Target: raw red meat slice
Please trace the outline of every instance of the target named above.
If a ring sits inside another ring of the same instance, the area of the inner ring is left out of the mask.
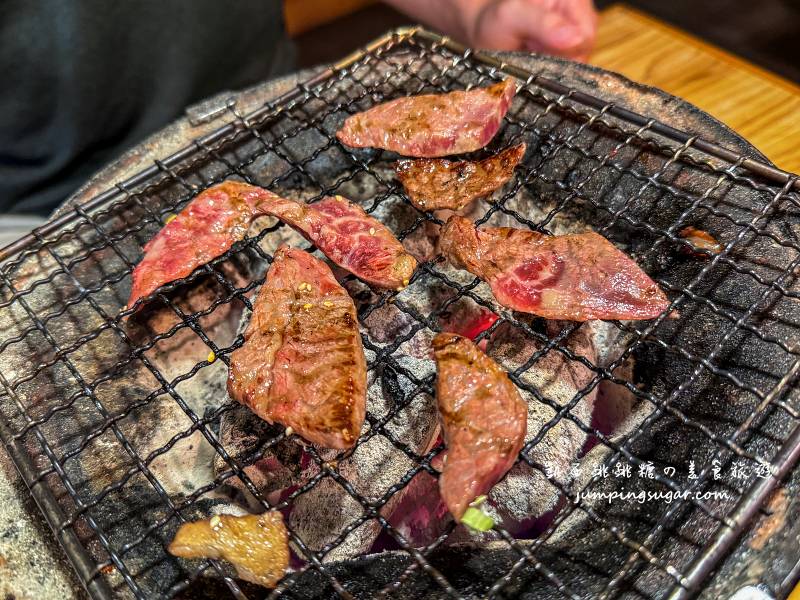
[[[384,288],[400,289],[406,286],[416,267],[417,263],[387,227],[375,218],[370,216],[359,206],[340,196],[331,196],[311,205],[282,199],[280,203],[268,204],[265,211],[290,225],[312,242],[332,261],[368,283]]]
[[[511,177],[515,168],[523,158],[526,147],[523,143],[508,148],[494,155],[479,161],[452,161],[445,159],[423,159],[399,161],[395,168],[397,176],[403,185],[413,205],[421,210],[430,211],[442,209],[459,210],[474,200],[487,195],[505,184]]]
[[[466,269],[488,283],[499,304],[513,310],[535,314],[544,318],[583,321],[595,319],[647,319],[656,317],[670,305],[663,292],[633,261],[602,236],[593,232],[556,236],[548,236],[528,230],[509,228],[477,228],[467,219],[453,215],[440,233],[440,250],[455,266]]]
[[[437,367],[437,398],[447,450],[442,473],[439,481],[441,496],[455,520],[460,520],[470,503],[491,489],[513,465],[523,444],[527,425],[527,407],[505,372],[470,340],[453,333],[441,333],[434,338],[433,346]]]
[[[313,243],[334,262],[363,280],[376,286],[396,289],[408,284],[417,262],[381,222],[365,213],[361,207],[340,196],[325,198],[313,205],[282,198],[265,189],[234,181],[228,181],[205,190],[197,196],[144,247],[145,256],[133,271],[133,284],[128,306],[165,284],[188,275],[199,266],[222,254],[245,235],[251,222],[260,215],[272,215],[282,220],[297,230]]]
[[[496,134],[517,90],[516,85],[511,78],[487,87],[441,94],[428,94],[405,97],[389,101],[347,118],[337,135],[340,141],[351,147],[376,147],[394,151],[407,156],[422,157],[437,157],[474,151],[484,147]]]
[[[366,366],[354,303],[324,262],[303,251],[281,246],[276,253],[266,279],[255,302],[250,322],[244,334],[245,344],[231,354],[228,388],[231,397],[247,406],[261,418],[290,427],[308,441],[330,448],[343,449],[355,444],[364,421],[366,402]]]

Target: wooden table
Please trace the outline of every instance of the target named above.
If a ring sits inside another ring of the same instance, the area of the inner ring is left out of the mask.
[[[622,74],[636,81],[657,87],[689,101],[725,123],[738,132],[781,168],[795,173],[800,172],[800,152],[796,149],[800,141],[800,87],[675,28],[624,5],[616,4],[601,12],[597,44],[589,60],[593,64]]]

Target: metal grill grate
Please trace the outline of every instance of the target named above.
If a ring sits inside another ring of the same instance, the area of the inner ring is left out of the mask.
[[[324,480],[337,482],[364,511],[326,545],[314,551],[295,530],[290,534],[298,564],[272,594],[293,597],[512,597],[525,591],[533,597],[611,597],[632,589],[643,596],[689,596],[700,588],[800,452],[800,434],[794,384],[799,365],[796,271],[799,262],[797,178],[635,113],[415,29],[393,33],[246,118],[230,107],[231,123],[5,249],[0,280],[0,435],[79,575],[93,596],[174,597],[220,586],[239,599],[264,593],[236,582],[223,562],[175,560],[164,551],[180,522],[207,515],[233,477],[244,483],[253,510],[286,509]],[[257,451],[242,457],[221,441],[220,420],[236,406],[197,400],[197,390],[205,386],[218,402],[230,353],[242,344],[228,324],[246,307],[271,258],[263,244],[283,229],[272,224],[204,267],[153,295],[150,320],[122,308],[143,243],[200,190],[233,176],[280,192],[300,189],[308,202],[341,192],[377,214],[397,205],[408,215],[398,237],[409,239],[439,219],[413,210],[386,169],[394,158],[380,151],[351,151],[332,137],[344,117],[390,97],[486,84],[508,72],[524,82],[493,148],[524,139],[530,149],[511,186],[476,220],[480,224],[502,219],[545,232],[557,231],[567,221],[579,219],[629,251],[670,296],[672,312],[652,321],[610,324],[626,342],[604,363],[577,352],[569,340],[584,324],[559,324],[554,328],[496,308],[473,278],[458,280],[437,257],[421,265],[408,288],[443,287],[452,291],[445,301],[421,309],[399,292],[365,297],[359,315],[362,321],[391,304],[413,323],[396,339],[380,340],[363,330],[370,371],[394,373],[404,387],[388,414],[370,414],[360,446],[379,435],[414,464],[405,475],[375,497],[365,497],[340,471],[336,461],[308,448],[318,473],[282,497],[263,493],[245,470],[286,438],[283,431],[262,438]],[[438,475],[431,463],[443,448],[419,454],[393,431],[392,422],[415,403],[432,401],[434,374],[419,375],[404,366],[401,347],[422,332],[438,331],[448,310],[465,302],[500,316],[478,339],[485,340],[505,327],[536,341],[538,350],[509,375],[535,401],[549,407],[553,416],[521,451],[520,460],[562,499],[536,533],[517,537],[500,525],[485,546],[447,548],[453,525],[425,547],[413,548],[383,509],[417,477]],[[562,422],[580,431],[587,441],[576,461],[590,471],[567,482],[538,461],[536,447]],[[567,404],[559,404],[526,379],[526,372],[552,354],[581,365],[591,377]],[[628,395],[641,418],[627,430],[607,430],[576,415],[574,408],[604,385]],[[656,471],[636,485],[674,499],[619,505],[591,496],[621,485],[602,471],[618,464]],[[324,558],[366,522],[379,522],[387,551],[375,558],[331,563]],[[679,233],[688,224],[712,231],[724,246],[721,252],[699,256]],[[195,446],[198,460],[221,461],[224,467],[204,480],[172,481]],[[714,466],[729,472],[735,463],[749,467],[746,478],[715,478]],[[516,200],[524,192],[542,201],[538,212]],[[621,374],[629,360],[634,360],[633,378]],[[689,478],[689,461],[696,461],[696,478]]]

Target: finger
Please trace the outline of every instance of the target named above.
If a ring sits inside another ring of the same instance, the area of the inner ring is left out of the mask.
[[[561,0],[559,8],[560,12],[570,21],[579,27],[588,41],[593,42],[596,36],[598,15],[591,0]]]
[[[579,24],[575,23],[556,6],[551,4],[525,0],[508,0],[499,7],[502,24],[517,38],[525,40],[527,44],[534,42],[544,51],[559,54],[570,54],[576,49],[584,47],[586,40],[586,35]]]
[[[552,38],[554,29],[569,25],[564,18],[554,11],[548,11],[536,2],[530,3],[525,0],[496,0],[486,4],[478,16],[473,45],[496,50],[524,50],[528,48],[528,41],[539,43],[542,51],[550,52],[552,44],[545,38],[548,31]],[[568,41],[567,46],[571,45]]]
[[[569,48],[558,52],[553,52],[552,48],[545,48],[542,44],[535,40],[526,40],[523,42],[524,50],[529,52],[547,54],[555,54],[562,57],[581,62],[587,62],[590,52],[590,48],[582,47]]]
[[[576,26],[581,34],[572,38],[573,43],[564,42],[559,46],[559,40],[551,40],[551,44],[556,47],[551,49],[562,56],[580,61],[585,62],[594,45],[597,26],[597,15],[591,0],[551,0],[549,6],[550,10],[559,14],[568,22]],[[527,0],[532,3],[538,0]]]

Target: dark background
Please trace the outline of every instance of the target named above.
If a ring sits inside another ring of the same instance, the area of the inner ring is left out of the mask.
[[[680,28],[800,84],[800,0],[632,0],[624,3]],[[405,16],[381,4],[377,4],[297,37],[299,67],[304,67],[335,60],[392,28],[412,23]],[[615,2],[595,0],[597,8],[601,10]]]

